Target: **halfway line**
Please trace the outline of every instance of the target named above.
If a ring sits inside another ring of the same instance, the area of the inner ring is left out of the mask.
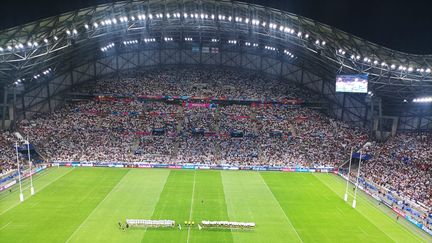
[[[195,169],[194,174],[193,187],[191,203],[190,213],[189,218],[189,222],[192,218],[193,208],[194,199],[195,185],[196,171]],[[189,243],[190,235],[190,231],[191,227],[190,224],[188,228],[187,243]]]

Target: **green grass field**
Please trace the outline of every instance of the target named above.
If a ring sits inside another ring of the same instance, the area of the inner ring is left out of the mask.
[[[70,168],[50,168],[34,178],[34,182],[37,193],[33,197],[29,196],[28,179],[24,183],[26,201],[19,203],[18,188],[0,194],[0,242],[236,242],[392,242],[432,242],[432,239],[402,220],[396,221],[393,214],[363,194],[359,194],[356,210],[343,201],[344,181],[335,175],[327,174],[229,171],[196,171],[157,169]],[[199,230],[197,226],[168,229],[131,229],[124,231],[119,230],[117,223],[128,218],[157,219],[171,219],[177,222],[209,220],[252,221],[258,226],[252,231],[228,230]]]

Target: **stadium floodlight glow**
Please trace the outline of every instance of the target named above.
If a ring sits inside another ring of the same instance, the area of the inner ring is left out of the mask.
[[[375,65],[379,64],[378,63],[378,61],[376,60],[372,63]]]
[[[384,62],[382,62],[381,65],[383,67],[388,65]]]
[[[394,65],[393,63],[390,67],[392,67],[390,68],[394,70],[396,67],[395,63]]]
[[[232,21],[232,17],[230,15],[228,18],[228,21],[232,22],[230,21]]]
[[[138,40],[130,40],[128,41],[123,41],[123,43],[126,47],[126,45],[138,44]]]
[[[93,24],[94,28],[98,28],[98,25],[95,21]]]
[[[202,12],[200,15],[201,19],[204,19],[205,17],[205,16]]]
[[[246,18],[245,21],[246,24],[248,24],[250,20],[248,19],[250,18]]]
[[[170,13],[166,13],[166,17],[169,18],[171,17]]]
[[[428,68],[424,71],[427,73],[431,73],[431,69],[429,68]]]
[[[356,57],[356,60],[360,60],[361,58],[360,54],[359,56],[358,54]]]
[[[260,45],[257,43],[253,43],[253,47],[258,47]]]
[[[351,59],[355,60],[353,59],[355,59],[355,55],[351,55]]]
[[[85,29],[89,30],[87,29],[89,29],[89,25],[87,24],[84,25]]]
[[[23,49],[24,47],[25,46],[21,43],[18,44],[18,45],[20,49]]]
[[[48,39],[45,38],[44,41],[44,43],[48,44],[49,40],[48,42]]]
[[[58,38],[59,37],[55,36],[53,37],[56,42],[58,39]]]
[[[213,43],[220,41],[218,39],[214,38],[213,39],[212,37],[211,42],[215,42]]]
[[[113,24],[117,24],[117,19],[116,18],[112,18],[112,20],[111,20]]]
[[[305,37],[307,40],[309,38],[309,34],[306,34]]]
[[[284,50],[284,53],[290,57],[293,58],[295,57],[290,51],[286,50]]]
[[[0,48],[0,52],[3,52],[4,50],[1,46]]]
[[[157,40],[154,38],[144,38],[144,42],[147,43],[151,42],[155,42]]]
[[[109,44],[101,48],[101,51],[104,52],[109,51],[107,50],[111,49],[116,45],[113,43],[109,43]]]
[[[326,45],[326,42],[324,41],[322,41],[321,45],[324,46]]]
[[[38,47],[38,42],[35,41],[34,43],[33,41],[33,45],[34,47]]]
[[[272,51],[276,51],[276,48],[274,47],[269,46],[265,46],[265,49],[268,50]]]
[[[408,70],[408,72],[412,72],[413,71],[413,67],[409,67]]]
[[[264,27],[266,27],[266,22],[263,22],[262,25]]]
[[[317,40],[315,42],[316,45],[319,45],[321,43],[319,42],[321,41]]]
[[[184,40],[187,41],[193,41],[193,38],[187,37],[185,37]]]
[[[424,97],[420,98],[417,98],[413,99],[413,102],[416,103],[431,103],[432,101],[432,97]]]
[[[297,35],[297,37],[301,37],[302,36],[302,32],[298,32]]]
[[[70,29],[69,31],[67,28],[66,33],[67,35],[71,35]]]
[[[8,47],[7,45],[7,49],[10,51],[12,51],[13,48],[9,45]]]
[[[237,40],[228,40],[228,43],[231,44],[237,44]]]
[[[246,47],[247,46],[251,46],[251,43],[249,42],[245,42]]]
[[[29,42],[31,41],[27,42],[27,45],[29,48],[33,46],[31,42]]]
[[[173,38],[171,37],[164,37],[164,41],[167,42],[173,41]]]

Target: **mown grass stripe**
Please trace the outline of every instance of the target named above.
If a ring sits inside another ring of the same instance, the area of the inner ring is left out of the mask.
[[[13,222],[2,232],[2,241],[7,242],[64,242],[70,235],[121,178],[126,171],[100,168],[77,168],[48,186],[43,190],[33,196],[13,209],[2,215],[1,220]],[[84,198],[82,196],[90,191],[94,191]]]
[[[82,225],[79,231],[78,230],[71,241],[76,242],[139,242],[142,238],[146,230],[128,230],[126,233],[119,229],[118,222],[124,223],[125,219],[130,218],[143,219],[147,219],[151,217],[169,174],[168,170],[151,170],[131,169],[122,179],[92,213]]]
[[[42,174],[33,180],[34,185],[36,194],[44,190],[46,187],[55,182],[72,171],[74,168],[53,168],[48,170],[46,174]],[[17,206],[21,203],[19,200],[19,189],[14,188],[15,190],[10,193],[8,191],[2,192],[6,194],[0,201],[0,216]],[[23,193],[25,201],[31,198],[30,190],[24,190],[23,188]],[[25,189],[29,188],[30,184],[29,180],[23,181],[23,186],[26,186]]]
[[[231,221],[252,222],[256,222],[256,229],[248,232],[236,231],[232,231],[234,242],[238,243],[263,242],[301,242],[293,228],[289,224],[282,209],[278,206],[278,202],[271,194],[258,172],[240,172],[222,171],[222,178],[227,206],[228,214]]]

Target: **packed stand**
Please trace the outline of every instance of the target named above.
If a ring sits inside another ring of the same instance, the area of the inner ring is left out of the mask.
[[[382,144],[376,146],[372,159],[364,163],[362,174],[365,178],[376,183],[381,186],[385,187],[394,191],[401,195],[405,196],[414,201],[419,202],[429,207],[432,207],[432,151],[429,146],[432,144],[432,134],[427,134],[400,133],[392,137]]]

